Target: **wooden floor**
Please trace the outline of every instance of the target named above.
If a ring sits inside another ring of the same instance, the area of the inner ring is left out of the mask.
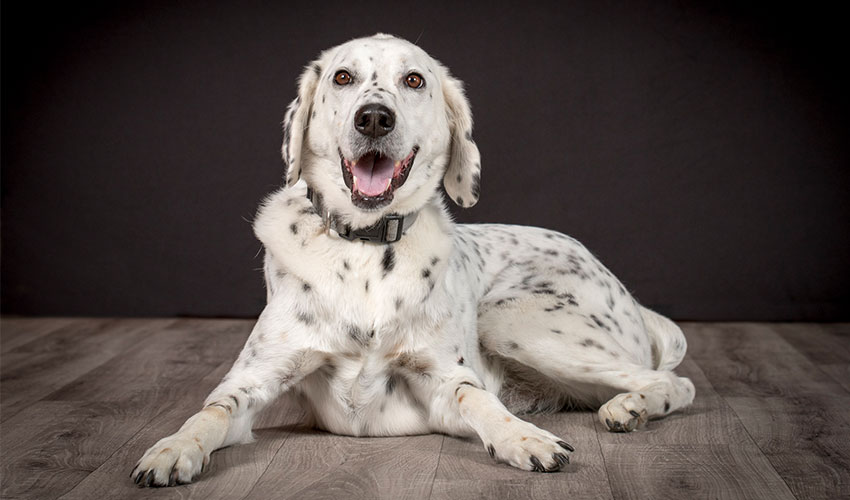
[[[242,320],[35,319],[5,318],[0,325],[0,443],[2,498],[134,499],[139,498],[298,498],[392,499],[543,498],[691,499],[712,498],[829,499],[850,498],[850,324],[684,323],[690,354],[676,372],[691,378],[698,390],[694,406],[629,435],[606,433],[590,411],[532,417],[528,419],[564,438],[578,449],[564,472],[552,474],[526,473],[492,461],[480,443],[438,435],[379,439],[340,437],[300,427],[300,409],[277,404],[258,420],[258,442],[215,452],[208,472],[196,484],[168,489],[137,489],[129,478],[130,469],[148,446],[179,427],[226,372],[253,324]]]

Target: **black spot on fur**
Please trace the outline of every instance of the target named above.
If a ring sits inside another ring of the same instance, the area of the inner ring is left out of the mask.
[[[299,312],[296,316],[297,319],[301,322],[307,325],[311,325],[315,323],[315,318],[314,316],[307,313]]]
[[[432,266],[436,265],[439,260],[440,260],[439,258],[435,256],[436,257],[432,257],[431,262],[430,260]]]
[[[467,130],[465,133],[465,137],[468,141],[473,142],[474,142],[472,136],[471,130]]]
[[[458,174],[456,178],[456,180],[458,183],[462,182],[462,174]]]
[[[392,271],[395,265],[395,252],[392,246],[387,245],[382,259],[382,263],[383,273],[385,277],[390,271]]]
[[[429,268],[425,268],[422,272],[422,278],[426,279],[430,277],[431,273],[431,271]]]
[[[669,411],[670,409],[670,405],[669,401],[665,401],[664,404],[664,411],[665,413]]]
[[[390,395],[391,394],[393,393],[397,384],[397,379],[395,374],[391,374],[387,379],[386,384],[386,394]]]
[[[480,173],[476,172],[473,178],[472,187],[472,193],[474,198],[479,198],[480,194]],[[480,169],[480,164],[476,164],[477,168]]]
[[[403,300],[399,297],[396,297],[394,305],[395,305],[395,309],[397,312],[401,308],[403,304]]]
[[[611,331],[611,329],[608,325],[601,321],[598,317],[591,313],[590,318],[597,326],[602,328],[606,330],[607,331]]]
[[[316,76],[320,76],[322,71],[322,69],[318,64],[314,64],[313,67],[313,71],[315,72]]]
[[[463,198],[459,196],[458,196],[456,200],[456,201],[459,206],[463,206],[464,204]]]
[[[556,334],[563,334],[563,332],[559,329],[551,329],[550,331]]]
[[[350,265],[348,261],[346,260],[343,261],[343,266],[345,270],[350,270]]]
[[[366,280],[365,283],[364,288],[366,293],[370,292],[369,291],[369,280]]]
[[[376,81],[378,76],[377,73],[378,72],[373,72],[372,79],[372,81]]]
[[[462,355],[458,360],[458,365],[463,365],[464,363],[464,358]]]
[[[515,342],[509,342],[508,344],[508,348],[511,350],[515,350],[519,349],[519,345]]]
[[[364,346],[368,341],[367,337],[372,338],[374,334],[374,331],[368,332],[370,333],[365,332],[355,325],[351,325],[348,329],[348,334],[351,339]]]
[[[586,338],[586,339],[578,344],[584,347],[595,347],[599,349],[604,349],[604,347],[599,343],[590,338]]]
[[[305,282],[302,285],[302,290],[305,292],[309,292],[311,289],[312,288],[310,284]]]
[[[292,223],[289,228],[290,228],[290,230],[293,235],[298,234],[298,227],[296,223]]]

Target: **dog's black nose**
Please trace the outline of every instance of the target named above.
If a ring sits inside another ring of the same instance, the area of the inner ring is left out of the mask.
[[[362,134],[375,138],[381,137],[389,133],[394,129],[395,119],[394,113],[387,107],[381,104],[374,103],[365,105],[358,110],[354,118],[355,128]]]

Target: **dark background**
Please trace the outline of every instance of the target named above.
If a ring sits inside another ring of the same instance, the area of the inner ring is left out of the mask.
[[[458,221],[499,222],[547,226],[574,236],[587,245],[646,304],[678,319],[831,320],[850,318],[850,237],[847,50],[845,16],[816,2],[799,6],[683,1],[518,3],[406,2],[174,2],[116,7],[120,2],[41,6],[20,2],[2,3],[2,309],[5,314],[256,316],[263,306],[262,260],[249,223],[261,198],[281,183],[280,124],[301,67],[324,49],[351,38],[383,31],[416,41],[466,82],[476,121],[475,135],[483,156],[482,199],[474,209],[456,212]]]

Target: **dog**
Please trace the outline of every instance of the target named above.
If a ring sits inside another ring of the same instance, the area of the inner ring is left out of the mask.
[[[431,433],[478,437],[492,458],[526,471],[553,472],[565,467],[574,448],[562,438],[521,419],[516,414],[579,408],[598,409],[598,418],[609,431],[627,432],[689,405],[696,394],[691,381],[672,372],[686,353],[686,338],[672,321],[639,305],[622,284],[578,241],[557,232],[531,227],[490,224],[455,225],[446,211],[443,190],[456,205],[469,208],[478,201],[481,165],[479,151],[472,137],[472,115],[460,81],[418,46],[385,34],[350,41],[324,52],[299,77],[298,94],[285,113],[282,154],[286,170],[285,186],[263,201],[253,227],[265,249],[264,272],[268,301],[233,367],[197,412],[176,432],[151,446],[132,470],[131,478],[141,486],[168,486],[190,482],[206,468],[214,449],[251,441],[255,414],[284,392],[297,398],[317,428],[350,436],[392,436]]]

